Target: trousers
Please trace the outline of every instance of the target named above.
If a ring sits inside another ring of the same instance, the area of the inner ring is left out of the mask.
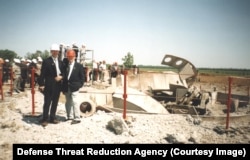
[[[80,119],[80,110],[79,105],[76,100],[77,100],[77,97],[79,93],[78,91],[72,92],[71,92],[70,88],[68,88],[68,92],[64,92],[64,93],[66,100],[65,106],[66,110],[67,118],[70,119]]]

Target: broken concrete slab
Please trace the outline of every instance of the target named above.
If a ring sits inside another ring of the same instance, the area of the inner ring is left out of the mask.
[[[124,132],[129,132],[128,126],[127,125],[123,119],[119,116],[114,116],[114,118],[110,121],[108,123],[107,128],[111,129],[112,130],[117,134],[118,134],[118,135],[123,133]]]
[[[169,114],[168,112],[163,105],[151,97],[144,93],[132,88],[127,88],[127,96],[128,94],[126,101],[126,108],[129,110],[141,111],[145,111],[149,113],[156,113]],[[117,87],[113,95],[113,106],[116,108],[123,108],[123,100],[124,102],[123,95],[123,87]]]

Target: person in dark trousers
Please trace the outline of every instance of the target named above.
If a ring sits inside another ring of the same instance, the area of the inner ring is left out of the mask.
[[[114,65],[111,66],[111,78],[116,78],[118,74],[118,68],[119,70],[117,62],[116,62],[112,64]]]
[[[43,61],[41,69],[41,74],[38,81],[39,87],[39,89],[44,95],[43,116],[41,121],[40,122],[42,126],[47,126],[48,124],[48,117],[49,119],[50,117],[49,122],[55,124],[59,123],[59,122],[56,118],[56,114],[60,93],[62,89],[63,70],[64,66],[62,61],[58,59],[59,49],[59,45],[55,44],[52,44],[51,49],[50,47],[51,55],[53,55]],[[50,110],[50,114],[49,116],[49,112]]]
[[[25,91],[25,85],[27,81],[28,77],[28,67],[24,58],[23,60],[22,58],[20,66],[21,72],[21,76],[20,89],[19,90],[23,92]]]
[[[85,78],[84,80],[85,75],[85,71],[82,65],[76,61],[75,62],[76,56],[75,51],[73,50],[68,50],[67,53],[68,64],[69,65],[65,66],[64,73],[65,73],[63,81],[63,93],[65,96],[66,100],[65,104],[67,120],[72,120],[71,124],[76,124],[81,122],[80,116],[80,112],[79,105],[76,100],[79,93],[79,89],[84,85]]]

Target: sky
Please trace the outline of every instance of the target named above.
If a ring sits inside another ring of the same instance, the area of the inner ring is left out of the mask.
[[[34,53],[38,50],[42,51],[49,50],[51,44],[55,43],[69,45],[75,43],[79,46],[85,44],[87,49],[93,50],[94,59],[98,61],[106,60],[107,63],[117,62],[121,64],[124,57],[130,52],[134,58],[134,64],[139,65],[160,65],[165,54],[169,54],[184,58],[192,63],[196,67],[221,68],[229,68],[250,69],[250,0],[0,0],[0,50],[12,50],[22,57],[30,53]],[[88,52],[86,57],[92,57],[92,53]]]

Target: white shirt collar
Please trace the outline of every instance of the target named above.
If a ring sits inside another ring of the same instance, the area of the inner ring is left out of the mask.
[[[75,63],[75,61],[71,62],[73,63],[69,63],[69,65],[74,65]]]

